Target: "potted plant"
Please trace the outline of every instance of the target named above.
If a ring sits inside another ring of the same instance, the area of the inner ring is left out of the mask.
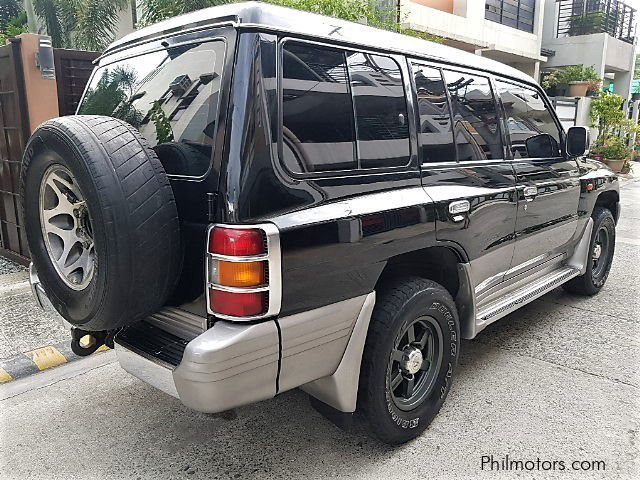
[[[594,146],[594,157],[600,157],[614,172],[618,173],[622,172],[631,154],[631,150],[627,145],[625,139],[618,136],[609,136],[602,139],[599,143]]]
[[[591,80],[588,82],[587,91],[587,96],[592,97],[597,97],[598,94],[601,89],[602,85],[602,83],[600,79],[596,79],[598,80]]]
[[[558,82],[569,86],[569,96],[578,97],[585,97],[590,87],[593,88],[594,84],[601,81],[601,79],[593,66],[587,66],[581,64],[566,66],[559,70],[558,77]]]
[[[559,96],[566,93],[568,96],[579,97],[597,93],[601,87],[601,79],[593,66],[585,66],[581,64],[562,67],[558,69],[544,74],[542,80],[542,85],[549,96]]]
[[[559,80],[558,75],[558,71],[552,71],[543,73],[541,84],[548,96],[560,96],[558,89]]]

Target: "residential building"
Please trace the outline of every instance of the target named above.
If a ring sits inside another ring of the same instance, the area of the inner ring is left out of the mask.
[[[508,64],[538,79],[541,63],[547,60],[545,56],[541,54],[543,17],[545,0],[400,0],[392,3],[399,5],[399,15],[402,23],[411,28],[444,37],[443,43]]]
[[[575,64],[593,65],[605,83],[614,82],[613,90],[626,98],[630,96],[634,70],[636,44],[635,37],[637,11],[622,0],[547,0],[544,11],[543,48],[551,52],[544,69],[550,69]]]

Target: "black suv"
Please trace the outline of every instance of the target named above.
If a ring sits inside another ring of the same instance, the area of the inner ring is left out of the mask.
[[[602,164],[585,158],[589,138],[583,126],[564,130],[544,93],[530,77],[503,64],[441,45],[330,18],[257,3],[220,6],[179,17],[140,30],[111,45],[99,59],[76,115],[46,122],[31,136],[21,172],[25,219],[33,262],[31,280],[40,303],[51,303],[72,329],[74,351],[87,355],[103,343],[114,346],[123,369],[203,412],[217,412],[268,398],[298,386],[311,395],[314,406],[337,423],[345,423],[357,408],[364,412],[376,436],[393,445],[415,437],[430,424],[451,388],[462,338],[474,338],[484,327],[558,286],[582,295],[595,295],[605,283],[612,260],[619,207],[618,178]]]

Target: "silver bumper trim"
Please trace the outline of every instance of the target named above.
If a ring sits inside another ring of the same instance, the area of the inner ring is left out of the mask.
[[[120,366],[126,371],[134,376],[156,388],[174,397],[179,398],[173,378],[173,371],[171,367],[161,362],[157,359],[148,357],[143,353],[128,345],[115,341],[115,349]]]
[[[215,413],[276,396],[278,372],[280,367],[280,392],[305,384],[305,390],[329,404],[346,411],[354,411],[362,351],[369,321],[375,300],[375,292],[366,295],[280,319],[251,324],[239,322],[218,321],[210,328],[190,341],[186,346],[180,364],[175,367],[139,350],[116,337],[116,353],[123,369],[145,382],[179,399],[187,406],[199,411]],[[280,347],[281,340],[276,322],[280,322],[283,352],[281,356]]]

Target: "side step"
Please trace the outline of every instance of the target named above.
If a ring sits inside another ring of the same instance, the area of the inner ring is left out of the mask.
[[[476,326],[475,333],[477,334],[488,325],[514,311],[520,307],[536,299],[574,277],[580,275],[580,270],[569,266],[564,266],[512,292],[509,292],[506,296],[492,302],[478,311],[476,318]]]

